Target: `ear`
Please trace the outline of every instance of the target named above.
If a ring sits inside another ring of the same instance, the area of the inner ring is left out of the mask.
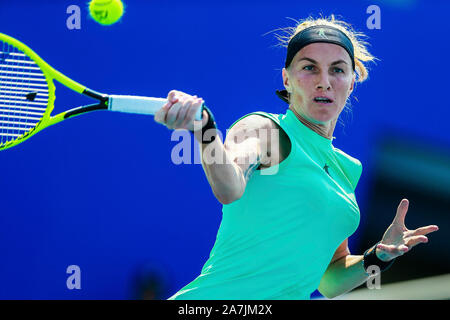
[[[286,68],[283,68],[282,70],[283,84],[286,90],[290,93],[289,76],[288,72]]]
[[[354,86],[356,78],[356,74],[354,74],[352,80],[350,88],[348,93],[348,97],[350,96],[354,89]]]

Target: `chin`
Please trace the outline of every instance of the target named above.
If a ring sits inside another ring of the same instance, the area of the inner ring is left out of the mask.
[[[320,112],[319,113],[316,109],[315,111],[317,112],[310,113],[309,116],[310,120],[318,124],[325,124],[330,122],[337,118],[337,116],[335,112],[331,110],[324,110]]]
[[[334,115],[332,116],[328,114],[324,114],[320,115],[314,115],[310,116],[310,121],[312,121],[314,123],[324,125],[334,120],[335,119]]]

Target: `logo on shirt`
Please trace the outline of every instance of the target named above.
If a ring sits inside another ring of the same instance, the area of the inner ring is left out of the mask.
[[[331,176],[328,170],[329,167],[326,163],[324,167],[325,168],[323,168],[327,174],[331,177]]]

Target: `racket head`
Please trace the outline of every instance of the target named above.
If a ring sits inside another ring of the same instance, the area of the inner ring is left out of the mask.
[[[68,78],[50,66],[32,50],[21,42],[7,35],[0,33],[0,150],[12,147],[24,141],[36,133],[51,125],[64,120],[64,112],[52,118],[51,113],[54,109],[55,95],[54,79],[77,92],[82,93],[86,88]]]

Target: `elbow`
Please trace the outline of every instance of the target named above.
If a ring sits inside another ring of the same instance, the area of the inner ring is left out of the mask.
[[[236,202],[236,199],[228,198],[221,198],[217,197],[218,201],[222,204],[225,205],[233,203],[235,200]]]
[[[246,182],[242,175],[237,175],[230,179],[219,179],[210,184],[213,192],[217,200],[222,204],[230,204],[238,200],[243,196],[246,186]]]
[[[244,192],[236,192],[234,193],[227,193],[225,194],[215,193],[215,195],[217,199],[221,204],[225,205],[230,204],[238,200],[242,197],[243,193]]]
[[[225,204],[230,204],[240,199],[244,193],[245,187],[246,186],[240,185],[236,185],[236,184],[229,188],[224,188],[220,190],[214,190],[214,188],[213,187],[213,192],[218,201],[222,204],[227,205]]]

